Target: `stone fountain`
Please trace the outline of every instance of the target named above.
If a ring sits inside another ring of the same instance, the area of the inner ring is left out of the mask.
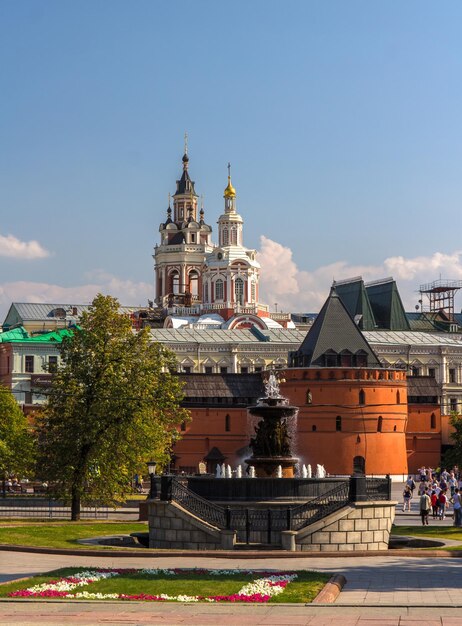
[[[280,392],[278,379],[274,371],[271,371],[265,385],[266,395],[258,400],[257,405],[248,408],[249,417],[261,418],[255,427],[255,434],[251,439],[249,445],[252,450],[252,456],[245,460],[249,467],[254,467],[257,478],[279,477],[294,478],[295,466],[300,460],[292,455],[292,433],[296,432],[295,424],[298,408],[290,405],[287,399]]]

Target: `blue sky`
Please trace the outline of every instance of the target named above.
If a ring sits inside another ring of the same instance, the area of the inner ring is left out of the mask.
[[[0,5],[0,313],[2,319],[11,301],[88,302],[98,290],[115,294],[125,304],[143,304],[153,296],[152,249],[181,165],[184,131],[189,135],[190,171],[205,204],[206,220],[214,226],[222,210],[228,160],[238,195],[238,207],[245,220],[245,244],[261,251],[263,300],[286,310],[317,311],[333,280],[361,274],[368,280],[394,275],[409,310],[413,308],[419,283],[442,278],[462,279],[461,229],[462,97],[462,4],[458,2],[297,1],[247,0],[228,3],[211,0],[157,2],[4,0]]]

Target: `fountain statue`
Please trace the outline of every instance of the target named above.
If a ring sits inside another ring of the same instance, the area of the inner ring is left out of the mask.
[[[251,439],[249,444],[253,455],[245,462],[254,467],[257,477],[278,477],[278,466],[281,466],[282,477],[293,478],[295,465],[298,463],[298,459],[292,455],[292,443],[291,436],[295,429],[295,420],[298,411],[297,407],[289,405],[288,401],[280,392],[278,379],[274,371],[271,371],[265,385],[265,396],[259,399],[256,405],[248,408],[249,416],[261,419],[255,427],[255,435]]]

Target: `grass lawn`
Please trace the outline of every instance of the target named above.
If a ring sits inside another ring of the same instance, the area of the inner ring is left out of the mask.
[[[90,593],[115,594],[157,596],[163,593],[173,597],[180,596],[232,596],[257,579],[268,576],[268,572],[257,572],[227,571],[220,575],[212,575],[203,570],[180,570],[174,575],[163,573],[161,569],[158,573],[147,573],[140,570],[132,570],[110,578],[102,579],[71,590],[71,594],[86,591]],[[311,602],[329,579],[330,575],[307,571],[299,571],[295,579],[287,584],[282,592],[269,598],[270,603],[286,602],[303,603]],[[70,576],[90,568],[65,568],[22,581],[0,585],[0,597],[6,597],[9,593]]]
[[[90,546],[77,543],[77,539],[86,539],[98,536],[113,535],[128,535],[133,532],[145,531],[148,529],[147,522],[133,522],[129,523],[119,522],[69,522],[58,521],[45,523],[35,522],[23,522],[15,524],[11,523],[7,526],[0,526],[0,544],[10,544],[45,547],[82,549],[86,550],[93,549],[103,549],[105,546]]]
[[[438,527],[429,525],[430,526],[393,526],[391,533],[395,535],[416,536],[436,539],[440,538],[445,539],[457,540],[462,542],[462,528],[458,528],[453,526],[442,526]],[[460,546],[449,546],[440,549],[453,550],[462,550],[462,545]]]

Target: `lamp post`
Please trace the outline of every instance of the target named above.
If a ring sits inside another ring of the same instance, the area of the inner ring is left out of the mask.
[[[155,499],[157,496],[157,490],[155,480],[155,473],[157,462],[152,460],[147,463],[148,471],[150,478],[150,489],[148,497],[148,499]]]

